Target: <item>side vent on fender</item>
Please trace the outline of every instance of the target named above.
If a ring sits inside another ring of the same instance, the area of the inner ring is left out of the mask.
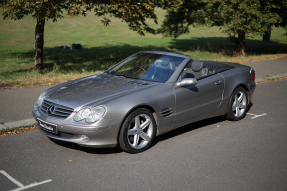
[[[160,113],[160,116],[163,117],[165,117],[171,115],[173,112],[173,108],[167,108],[163,109]]]

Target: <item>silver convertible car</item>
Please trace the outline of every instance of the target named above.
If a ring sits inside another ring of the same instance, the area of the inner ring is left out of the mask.
[[[174,129],[196,121],[216,116],[225,116],[230,120],[240,120],[245,116],[256,86],[255,81],[255,71],[250,67],[241,64],[207,61],[192,60],[189,56],[166,52],[150,51],[144,51],[134,54],[102,73],[64,83],[50,88],[40,95],[33,108],[33,115],[36,121],[36,125],[41,132],[50,138],[74,143],[87,147],[113,147],[118,146],[123,150],[130,153],[136,153],[141,152],[149,148],[155,137]]]

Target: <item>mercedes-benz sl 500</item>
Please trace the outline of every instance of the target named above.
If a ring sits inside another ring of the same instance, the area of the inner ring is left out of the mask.
[[[230,120],[240,120],[245,116],[255,88],[255,71],[250,67],[241,64],[220,62],[194,60],[187,56],[168,52],[148,51],[143,51],[134,54],[102,73],[63,83],[47,89],[38,99],[33,108],[33,115],[36,121],[36,125],[41,132],[50,138],[74,143],[87,147],[113,147],[118,146],[123,150],[130,153],[140,153],[150,147],[155,137],[169,131],[193,122],[216,116],[225,116]]]

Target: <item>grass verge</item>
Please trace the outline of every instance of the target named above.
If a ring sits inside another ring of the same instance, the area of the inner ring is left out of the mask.
[[[280,78],[266,78],[266,80],[261,82],[257,82],[256,84],[259,84],[269,82],[278,81],[282,80],[287,79],[287,77],[284,77]]]
[[[111,18],[112,22],[108,27],[102,25],[101,18],[95,17],[93,13],[89,13],[87,17],[79,17],[62,19],[57,22],[46,22],[45,27],[44,42],[44,59],[45,69],[41,71],[37,71],[33,70],[34,58],[35,54],[34,33],[36,22],[30,15],[19,21],[4,20],[0,20],[1,31],[0,38],[0,89],[14,87],[29,87],[39,85],[51,85],[60,83],[95,74],[104,71],[121,60],[138,51],[149,50],[168,51],[187,55],[196,60],[207,60],[243,63],[262,60],[269,60],[287,56],[287,38],[284,36],[285,30],[281,28],[275,28],[271,34],[271,42],[266,42],[262,41],[262,36],[258,36],[246,39],[247,55],[243,56],[237,55],[235,45],[229,41],[227,36],[216,27],[209,28],[205,27],[190,28],[190,33],[183,35],[176,39],[170,38],[164,38],[160,35],[156,35],[146,34],[146,36],[140,36],[135,32],[130,30],[127,24],[115,18]],[[83,49],[79,51],[71,51],[58,48],[65,45],[69,46],[73,43],[82,43]],[[165,12],[160,9],[156,9],[160,24],[164,18]],[[155,28],[161,26],[153,24],[150,20],[149,24]]]
[[[11,128],[13,129],[8,128],[0,130],[0,137],[13,135],[25,132],[32,131],[38,128],[34,125],[35,126],[23,126],[16,128]]]

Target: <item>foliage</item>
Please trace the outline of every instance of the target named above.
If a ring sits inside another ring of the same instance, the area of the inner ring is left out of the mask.
[[[220,26],[223,32],[228,34],[231,41],[235,42],[240,53],[244,54],[245,50],[245,40],[247,36],[253,37],[255,35],[259,34],[270,33],[273,26],[280,26],[286,29],[287,23],[287,0],[274,0],[270,1],[262,0],[202,0],[184,1],[184,0],[180,3],[175,5],[175,7],[169,10],[161,29],[158,31],[164,34],[164,36],[169,36],[178,37],[178,36],[189,32],[189,26],[191,25],[195,26],[198,24],[205,24],[209,26]]]
[[[143,35],[147,32],[155,34],[155,30],[149,26],[146,22],[147,18],[153,19],[156,24],[157,22],[157,17],[154,11],[154,7],[158,6],[164,9],[169,7],[173,4],[168,1],[164,0],[143,0],[139,1],[123,0],[115,0],[111,1],[106,1],[96,2],[94,10],[96,16],[102,16],[109,15],[118,18],[127,23],[130,29],[137,32],[141,35]],[[102,23],[107,26],[111,20],[104,16]]]
[[[186,34],[190,32],[189,29],[189,25],[197,26],[195,25],[204,23],[205,14],[202,10],[205,8],[206,4],[203,0],[197,0],[195,1],[182,1],[178,3],[174,3],[174,6],[171,7],[173,8],[167,9],[167,14],[161,28],[159,30],[158,28],[158,33],[162,33],[165,37],[172,37],[176,38],[183,34]]]
[[[86,17],[87,11],[94,10],[96,16],[104,16],[108,14],[117,18],[119,18],[128,23],[130,29],[137,31],[140,35],[144,35],[145,32],[155,33],[155,30],[149,27],[146,22],[147,17],[153,19],[156,24],[157,22],[157,18],[154,12],[154,7],[158,6],[166,8],[171,4],[169,1],[161,0],[142,0],[138,1],[124,0],[100,0],[96,2],[92,0],[16,0],[2,0],[0,5],[3,9],[3,18],[6,19],[18,20],[27,15],[32,15],[33,18],[37,20],[35,31],[35,61],[34,68],[39,69],[43,68],[43,57],[44,35],[44,31],[45,21],[52,20],[55,22],[58,19],[64,18],[63,14],[63,10],[67,11],[67,15],[70,17],[82,15]],[[108,25],[110,21],[108,18],[104,17],[102,21],[104,25]]]
[[[3,0],[0,4],[3,9],[3,19],[8,19],[17,20],[21,19],[25,16],[31,14],[36,20],[40,20],[44,19],[48,21],[50,19],[54,21],[54,23],[58,19],[64,18],[63,14],[63,10],[67,10],[69,16],[73,16],[83,14],[81,15],[86,15],[87,10],[91,10],[91,6],[86,5],[84,6],[83,2],[79,1],[73,1],[69,0],[65,1],[51,0],[42,0],[38,1],[32,0]]]

